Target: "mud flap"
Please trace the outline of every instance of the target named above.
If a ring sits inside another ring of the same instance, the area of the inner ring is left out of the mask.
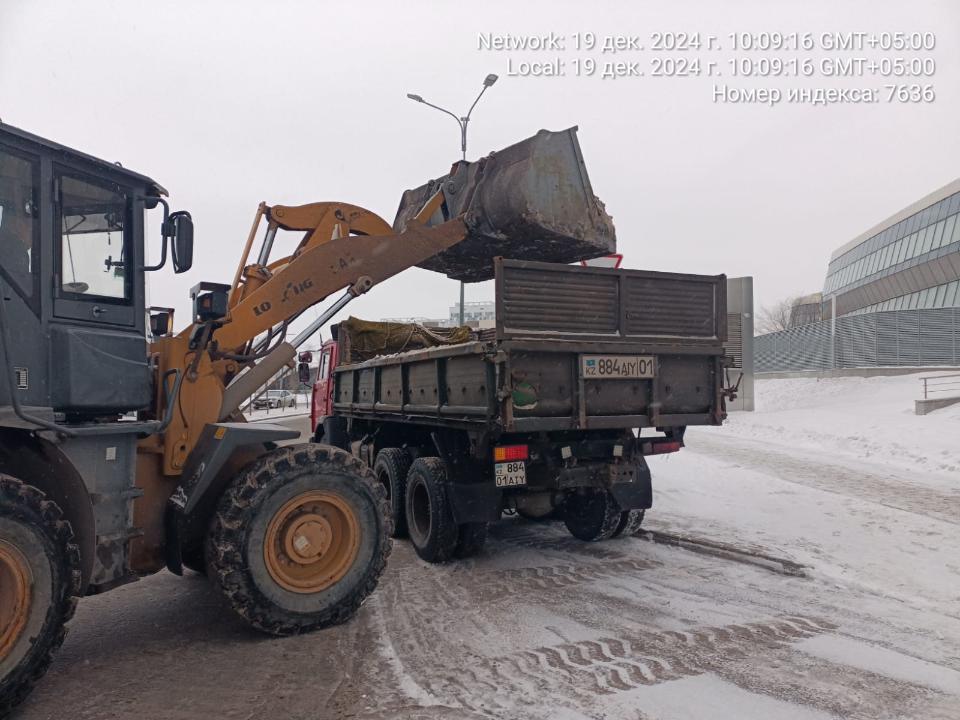
[[[610,466],[610,483],[609,490],[622,510],[639,509],[649,509],[652,505],[652,489],[651,474],[645,460],[640,456],[639,461],[626,464]]]
[[[481,522],[494,522],[500,519],[502,504],[502,491],[486,481],[476,483],[451,483],[447,485],[448,498],[454,519],[457,524]]]
[[[268,443],[297,438],[301,432],[280,425],[267,423],[241,423],[228,422],[206,424],[196,445],[188,458],[180,483],[168,501],[165,523],[167,537],[165,551],[168,570],[176,574],[182,574],[181,548],[185,545],[201,541],[206,529],[207,522],[228,478],[221,477],[220,471],[238,448],[253,445],[269,447]]]

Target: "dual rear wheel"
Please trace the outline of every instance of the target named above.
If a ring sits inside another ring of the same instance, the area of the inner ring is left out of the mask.
[[[398,448],[385,448],[378,453],[373,470],[389,497],[392,516],[397,538],[408,534],[415,551],[423,559],[434,564],[453,559],[463,559],[475,555],[481,551],[487,539],[487,523],[456,524],[447,494],[448,480],[445,463],[439,457],[423,457],[412,460],[408,452]]]
[[[639,532],[644,516],[644,509],[622,510],[610,492],[602,488],[583,488],[567,497],[562,508],[562,515],[566,526],[571,535],[583,541],[592,542],[605,540],[622,536],[630,536]]]

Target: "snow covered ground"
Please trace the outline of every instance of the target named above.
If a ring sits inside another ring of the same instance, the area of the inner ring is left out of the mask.
[[[932,482],[953,480],[955,488],[960,466],[960,403],[923,416],[914,415],[914,401],[922,397],[921,377],[946,374],[929,372],[889,377],[761,380],[756,384],[757,408],[753,413],[731,413],[723,433],[745,438],[765,440],[907,469]]]
[[[863,620],[846,624],[878,645],[873,648],[847,645],[848,641],[822,635],[809,650],[896,677],[911,668],[916,681],[941,688],[940,673],[948,673],[954,705],[947,717],[960,717],[960,542],[960,405],[922,416],[912,413],[921,386],[915,375],[897,377],[765,380],[757,384],[757,412],[732,414],[724,428],[697,428],[688,432],[686,449],[677,455],[653,459],[655,506],[646,524],[649,528],[731,543],[790,558],[808,566],[808,575],[820,584],[822,596],[862,610]]]

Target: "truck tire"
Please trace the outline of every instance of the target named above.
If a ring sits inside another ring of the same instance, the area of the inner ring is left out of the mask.
[[[378,453],[373,468],[378,480],[385,490],[390,507],[394,530],[393,537],[398,538],[405,537],[407,533],[407,526],[405,513],[406,479],[412,460],[409,453],[405,450],[398,448],[385,448]]]
[[[567,529],[575,537],[581,540],[591,542],[605,540],[611,538],[618,527],[621,519],[621,510],[614,498],[607,490],[594,488],[584,488],[568,497],[564,503],[563,515]]]
[[[299,634],[339,623],[349,618],[376,587],[390,553],[392,525],[385,495],[370,468],[344,451],[327,446],[310,443],[277,448],[252,463],[230,484],[219,502],[208,532],[206,553],[208,574],[235,612],[254,628],[275,635]]]
[[[645,512],[645,509],[631,509],[621,513],[620,520],[615,531],[611,537],[615,538],[623,536],[632,536],[640,531]]]
[[[453,554],[458,540],[458,527],[454,522],[446,491],[446,469],[442,459],[435,457],[420,457],[413,462],[407,475],[405,507],[409,537],[419,557],[432,564],[447,561]]]
[[[81,588],[80,555],[70,524],[64,519],[60,507],[39,490],[8,475],[0,474],[0,717],[4,717],[27,696],[35,683],[44,675],[65,638],[66,624],[73,615]]]
[[[467,523],[459,525],[458,530],[458,535],[454,551],[454,557],[461,559],[472,557],[478,554],[482,549],[486,542],[488,534],[488,523],[484,522],[478,523]]]

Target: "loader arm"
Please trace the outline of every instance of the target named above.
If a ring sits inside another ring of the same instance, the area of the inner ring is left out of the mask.
[[[172,369],[180,370],[184,377],[171,422],[162,437],[155,440],[155,452],[162,455],[162,475],[179,477],[205,426],[221,419],[225,390],[243,371],[255,369],[258,362],[266,364],[264,356],[244,355],[257,337],[276,329],[335,292],[346,288],[354,295],[450,247],[466,237],[467,228],[459,217],[428,228],[423,221],[432,216],[444,200],[439,192],[423,208],[416,221],[397,234],[386,221],[368,210],[344,203],[316,203],[295,207],[261,205],[230,289],[227,315],[213,323],[193,323],[175,336],[159,338],[151,347],[159,378]],[[305,235],[293,254],[271,261],[269,254],[277,229],[303,231]],[[263,245],[256,262],[247,264],[255,236],[264,217],[267,221]],[[166,393],[159,382],[154,405],[162,416]],[[282,343],[279,349],[291,354],[290,345]]]
[[[456,219],[431,227],[419,222],[413,223],[398,235],[385,220],[367,210],[343,203],[315,203],[297,207],[275,206],[266,210],[268,238],[274,227],[307,233],[294,253],[265,265],[259,263],[243,267],[231,289],[229,314],[226,322],[213,335],[220,349],[234,351],[267,330],[293,317],[339,290],[353,286],[362,278],[369,278],[374,285],[445,250],[463,239],[468,231],[461,219]],[[423,208],[424,217],[431,215],[443,199],[439,194]]]

